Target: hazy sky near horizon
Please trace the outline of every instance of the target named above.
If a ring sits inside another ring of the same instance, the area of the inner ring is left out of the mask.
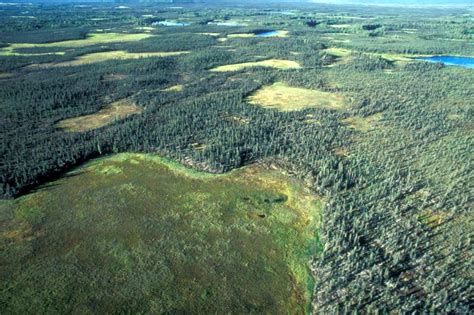
[[[416,5],[429,4],[458,4],[456,3],[473,4],[472,0],[310,0],[310,2],[314,2],[337,3],[349,3],[372,4],[381,4],[379,3],[388,4],[412,4]]]

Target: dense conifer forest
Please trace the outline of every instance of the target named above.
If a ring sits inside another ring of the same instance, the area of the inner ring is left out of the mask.
[[[474,56],[472,12],[461,9],[431,10],[319,5],[271,6],[207,7],[196,4],[175,8],[165,5],[136,5],[120,9],[114,4],[62,5],[25,5],[0,6],[0,194],[4,200],[19,198],[91,159],[122,152],[157,153],[194,169],[214,173],[224,173],[254,163],[270,165],[301,180],[312,192],[324,200],[321,228],[317,230],[323,248],[313,253],[309,264],[314,280],[312,311],[317,314],[360,313],[468,314],[472,312],[473,280],[473,232],[472,191],[474,75],[472,69],[421,61],[414,58],[429,55],[451,55]],[[283,82],[289,86],[341,95],[345,103],[344,108],[310,107],[296,111],[280,111],[250,104],[247,97],[276,82]],[[117,119],[101,127],[80,132],[72,132],[59,127],[61,121],[94,113],[122,99],[137,107],[141,113]],[[85,55],[125,50],[129,53],[185,52],[177,55],[105,60],[74,65],[60,65]],[[234,71],[213,71],[219,66],[273,60],[293,61],[301,66],[289,69],[262,66],[248,67]],[[7,296],[13,287],[5,273],[1,273],[0,313],[14,313],[19,311]],[[139,40],[94,41],[90,34],[146,34]],[[17,260],[6,242],[2,246],[1,263],[12,264]],[[285,30],[287,35],[279,37],[258,37],[259,32]],[[190,25],[169,27],[157,24],[164,21],[184,21]],[[88,45],[76,44],[82,40],[90,41]],[[222,26],[227,20],[236,26]]]

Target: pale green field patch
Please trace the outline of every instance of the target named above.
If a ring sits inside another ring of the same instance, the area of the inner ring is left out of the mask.
[[[337,57],[346,57],[350,55],[351,53],[351,51],[347,49],[341,48],[332,47],[324,50],[327,54]]]
[[[97,170],[99,173],[107,175],[118,174],[122,173],[122,169],[120,167],[113,165],[108,165],[101,168],[98,168]]]
[[[154,36],[154,35],[144,33],[134,34],[112,33],[92,33],[86,39],[71,40],[40,44],[24,43],[13,43],[4,48],[0,49],[0,55],[8,56],[9,55],[36,55],[59,54],[64,54],[64,52],[45,53],[33,54],[26,54],[15,52],[16,49],[27,48],[57,48],[55,47],[73,48],[89,46],[98,44],[102,44],[122,42],[138,41],[144,39]]]
[[[184,86],[180,84],[179,85],[175,85],[164,89],[160,91],[167,92],[180,92],[184,90]]]
[[[321,199],[311,193],[298,181],[279,172],[255,165],[220,175],[214,175],[191,170],[155,155],[135,154],[130,153],[107,157],[91,161],[50,185],[46,185],[37,191],[12,201],[0,201],[0,211],[5,215],[0,232],[0,245],[5,266],[3,282],[9,286],[5,300],[11,301],[9,307],[16,310],[23,309],[21,302],[30,299],[36,309],[45,309],[52,303],[67,301],[65,306],[88,313],[99,309],[106,313],[116,313],[128,306],[129,301],[151,301],[137,306],[137,313],[146,313],[157,309],[170,314],[181,308],[197,314],[245,313],[249,308],[272,314],[305,314],[310,308],[313,283],[308,261],[322,249],[316,234],[320,224]],[[107,297],[111,292],[128,298],[112,304]],[[38,282],[43,284],[33,291],[26,289]],[[24,253],[21,264],[16,263],[19,252]],[[48,297],[46,305],[43,299],[31,298],[38,295]],[[77,298],[69,298],[73,291]],[[74,290],[64,290],[63,286]]]
[[[351,59],[351,50],[341,48],[332,47],[324,50],[327,54],[337,58],[337,60],[331,64],[325,67],[333,67],[339,65],[347,64]]]
[[[299,69],[301,68],[300,64],[295,61],[288,60],[274,59],[270,59],[266,60],[253,62],[240,63],[221,66],[211,69],[209,71],[217,72],[238,71],[246,68],[255,67],[268,67],[280,69],[284,70],[293,69]]]
[[[2,79],[9,78],[13,76],[14,75],[10,73],[6,73],[0,72],[0,79]]]
[[[87,115],[68,119],[60,121],[57,125],[57,127],[69,132],[82,132],[98,128],[104,126],[113,122],[113,121],[123,119],[131,115],[138,114],[141,112],[140,108],[126,99],[114,102],[98,112],[94,114]]]
[[[265,108],[276,109],[282,111],[295,111],[310,108],[319,107],[333,109],[342,109],[346,108],[346,104],[342,96],[332,93],[321,91],[302,88],[292,87],[282,82],[277,82],[272,85],[263,87],[257,91],[247,99],[250,104],[261,106]]]
[[[56,63],[52,63],[36,64],[29,66],[29,68],[44,68],[53,67],[76,66],[91,64],[111,60],[122,60],[135,59],[157,57],[163,57],[176,56],[189,53],[188,51],[170,52],[156,52],[134,53],[129,52],[125,51],[109,51],[107,52],[102,52],[87,54],[80,56],[72,61],[68,61]]]
[[[231,38],[250,38],[255,37],[255,34],[253,33],[238,33],[234,34],[230,34],[226,37]]]

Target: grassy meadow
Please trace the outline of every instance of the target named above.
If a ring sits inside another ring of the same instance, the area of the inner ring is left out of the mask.
[[[84,39],[61,41],[37,44],[29,43],[13,43],[6,47],[0,49],[0,56],[17,56],[32,55],[18,52],[16,52],[17,49],[34,48],[76,48],[101,44],[117,43],[137,41],[154,36],[146,33],[131,34],[119,33],[92,33]],[[50,52],[41,54],[64,54],[64,52]],[[35,55],[39,54],[32,54]]]
[[[266,67],[284,70],[293,69],[297,69],[301,68],[300,64],[296,61],[276,59],[269,59],[261,61],[253,62],[249,62],[234,64],[230,64],[217,67],[209,70],[209,71],[218,72],[239,71],[247,68],[260,67]]]
[[[191,170],[153,155],[121,154],[92,161],[33,193],[13,201],[1,201],[0,206],[0,236],[2,275],[2,309],[9,313],[79,313],[83,314],[132,312],[171,313],[189,312],[198,313],[305,313],[310,303],[312,281],[307,264],[311,254],[319,249],[316,235],[321,202],[304,190],[300,183],[275,171],[256,166],[251,166],[223,175],[212,175]]]
[[[277,82],[275,83],[261,88],[248,98],[249,104],[259,105],[268,108],[276,109],[282,111],[297,111],[302,109],[315,107],[317,108],[344,109],[346,105],[342,96],[327,92],[302,88],[292,87],[283,82]]]
[[[134,104],[129,101],[131,100],[124,99],[112,103],[97,112],[93,114],[76,117],[63,120],[57,123],[57,127],[69,132],[83,132],[101,127],[111,123],[117,120],[123,119],[131,115],[139,114],[142,110]]]
[[[101,52],[93,53],[82,55],[71,61],[67,61],[54,63],[49,63],[35,64],[30,66],[31,68],[38,67],[44,68],[53,67],[76,66],[85,65],[112,60],[124,60],[145,58],[158,57],[164,57],[175,56],[190,53],[186,51],[174,52],[155,52],[137,53],[133,53],[125,51],[109,51],[107,52]]]

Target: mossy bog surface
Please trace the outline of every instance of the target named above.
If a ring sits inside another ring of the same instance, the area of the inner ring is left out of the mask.
[[[190,53],[186,51],[172,52],[154,52],[136,53],[132,53],[125,51],[109,51],[107,52],[102,52],[86,54],[81,56],[73,60],[69,61],[54,63],[35,64],[29,67],[35,68],[39,67],[44,68],[53,67],[76,66],[92,64],[105,61],[114,60],[122,60],[135,59],[157,57],[167,57]]]
[[[217,72],[238,71],[246,68],[257,67],[266,67],[275,68],[283,70],[293,69],[297,69],[301,68],[300,64],[295,61],[288,60],[274,59],[265,60],[256,62],[250,62],[234,64],[226,65],[217,67],[210,70],[210,71]]]
[[[238,313],[302,314],[309,310],[312,281],[307,264],[311,253],[316,253],[320,247],[316,234],[319,221],[320,202],[303,188],[300,183],[279,173],[256,166],[251,166],[223,175],[212,175],[191,170],[153,155],[121,154],[91,162],[31,194],[12,201],[0,201],[1,302],[4,313],[203,313],[211,314]]]
[[[115,102],[102,109],[96,113],[67,119],[58,122],[57,127],[69,132],[82,132],[98,128],[114,122],[114,121],[123,119],[131,115],[139,114],[142,110],[128,99],[124,99]]]
[[[340,95],[332,93],[304,88],[292,87],[283,82],[277,82],[269,86],[265,86],[258,90],[248,98],[248,102],[252,104],[262,106],[266,108],[276,109],[282,111],[292,111],[306,109],[304,108],[319,107],[333,109],[344,109],[346,105],[344,98]]]
[[[88,37],[84,39],[70,40],[39,44],[27,43],[13,43],[4,48],[0,49],[0,56],[19,55],[34,55],[57,54],[64,54],[64,52],[45,53],[35,54],[27,54],[16,52],[15,49],[28,48],[55,48],[60,47],[69,48],[73,48],[89,46],[99,44],[136,41],[155,36],[147,33],[130,34],[120,33],[93,33],[88,35]]]

